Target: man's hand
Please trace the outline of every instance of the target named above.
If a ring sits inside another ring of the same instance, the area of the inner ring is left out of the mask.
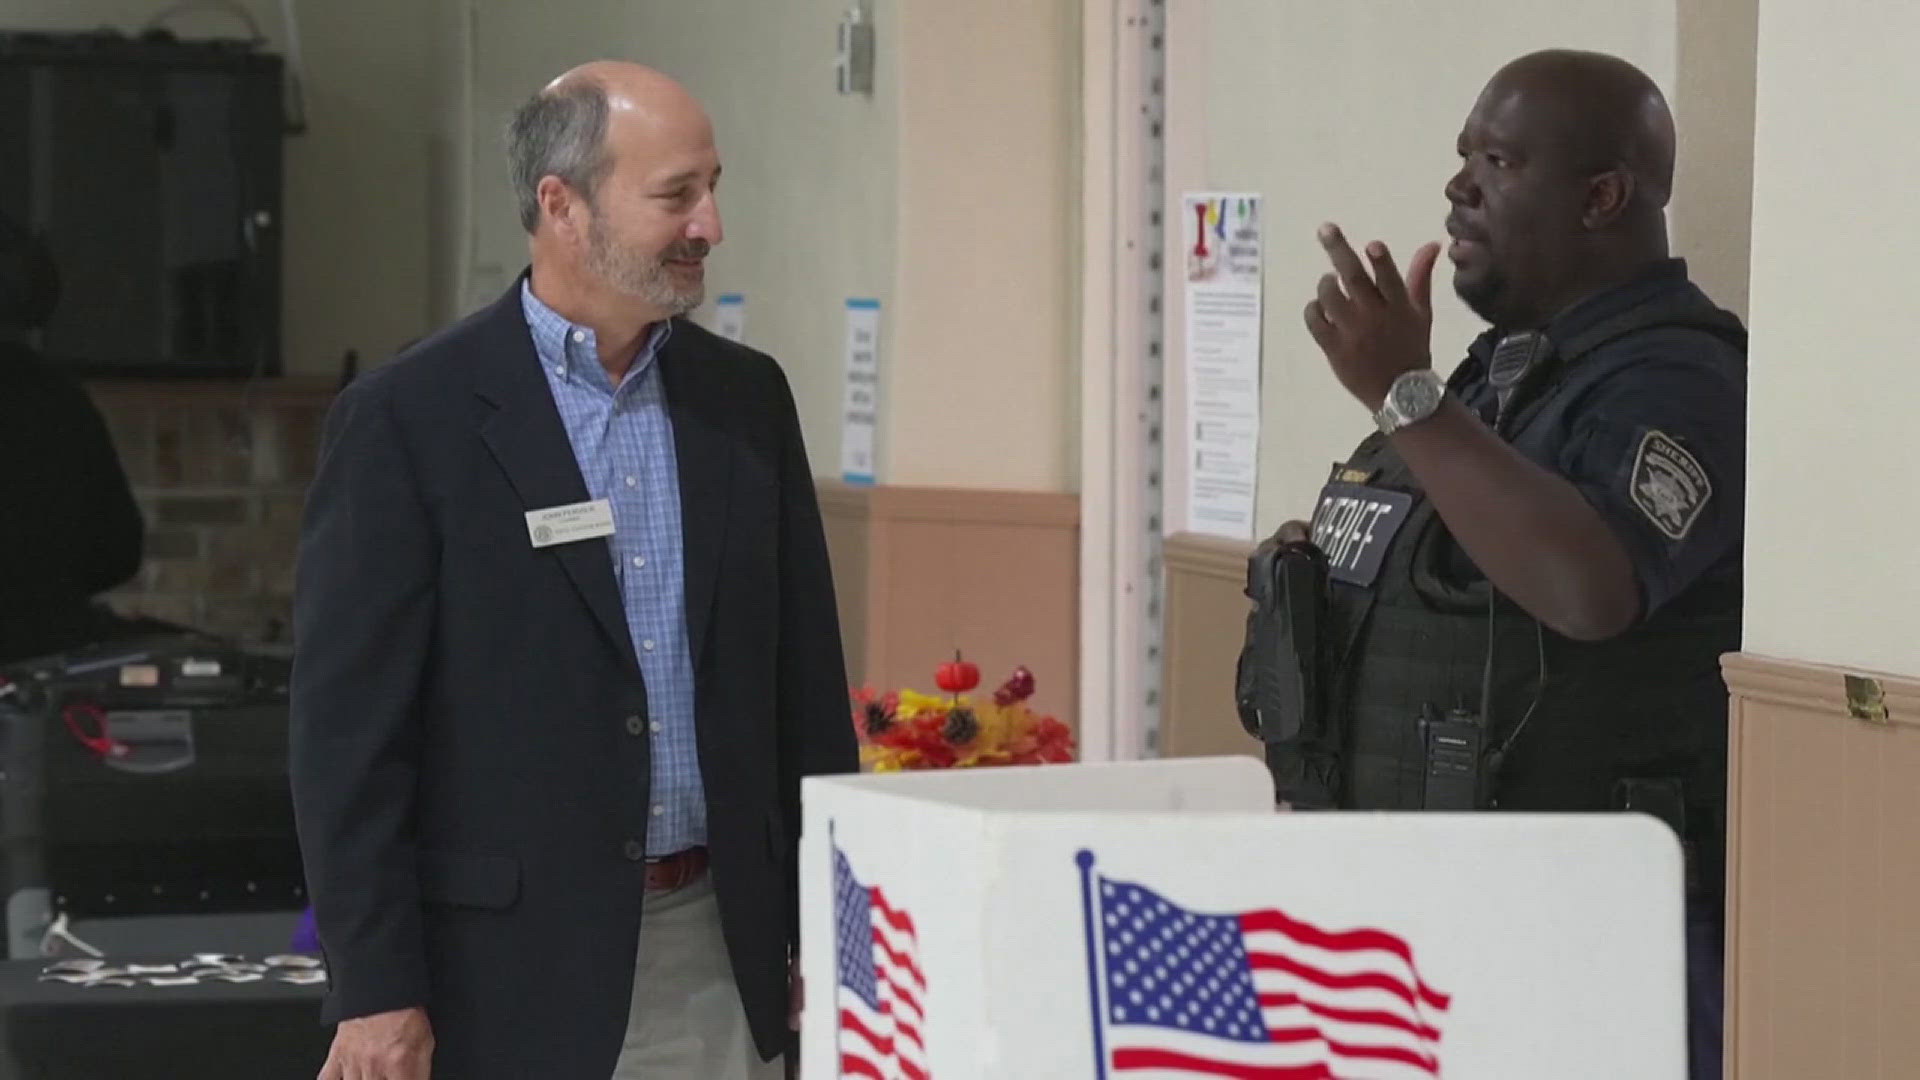
[[[1256,557],[1260,557],[1286,544],[1305,541],[1310,538],[1309,526],[1305,521],[1293,520],[1284,523],[1256,547]]]
[[[1378,411],[1395,379],[1409,371],[1430,367],[1431,287],[1434,267],[1440,252],[1439,244],[1423,245],[1414,255],[1405,282],[1385,245],[1376,241],[1367,246],[1372,275],[1335,225],[1322,225],[1318,237],[1336,271],[1321,278],[1316,299],[1306,305],[1305,320],[1310,333],[1326,355],[1338,380],[1371,411]]]
[[[343,1021],[338,1025],[328,1058],[317,1080],[429,1080],[434,1041],[425,1009],[411,1008]]]

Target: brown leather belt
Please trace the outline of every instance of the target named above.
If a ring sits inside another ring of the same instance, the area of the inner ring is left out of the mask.
[[[645,890],[655,892],[673,891],[692,883],[705,873],[708,867],[708,852],[706,847],[694,847],[670,855],[648,859],[646,863]]]

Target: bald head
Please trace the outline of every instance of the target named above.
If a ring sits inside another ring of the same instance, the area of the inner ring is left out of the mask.
[[[704,117],[704,110],[697,100],[678,82],[658,70],[633,62],[602,60],[583,64],[556,77],[542,91],[542,95],[565,95],[570,93],[597,92],[603,97],[611,113],[649,119],[691,114]]]
[[[1567,164],[1589,174],[1620,167],[1633,176],[1639,197],[1652,209],[1664,208],[1672,192],[1675,155],[1675,128],[1668,104],[1656,84],[1641,70],[1621,58],[1590,52],[1554,50],[1529,54],[1505,66],[1489,83],[1481,99],[1503,98],[1565,153]]]
[[[1664,96],[1644,73],[1619,58],[1586,52],[1548,51],[1522,57],[1496,72],[1476,101],[1458,138],[1462,166],[1447,186],[1456,293],[1488,321],[1511,328],[1539,325],[1573,302],[1635,276],[1668,254],[1664,211],[1673,189],[1675,130]]]

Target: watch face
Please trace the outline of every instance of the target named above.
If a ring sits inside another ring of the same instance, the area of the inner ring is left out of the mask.
[[[1431,412],[1438,404],[1444,389],[1437,379],[1421,376],[1400,378],[1393,384],[1391,397],[1396,411],[1408,418],[1419,418]]]

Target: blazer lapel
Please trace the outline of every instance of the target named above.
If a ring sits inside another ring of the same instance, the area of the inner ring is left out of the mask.
[[[697,671],[705,651],[720,566],[730,498],[733,444],[726,427],[727,388],[717,379],[722,368],[707,361],[696,334],[684,325],[677,327],[659,356],[673,430],[682,512],[686,621],[690,652]]]
[[[480,318],[489,324],[481,335],[483,354],[474,358],[474,393],[492,408],[481,420],[480,435],[508,478],[526,511],[584,502],[590,498],[561,418],[540,368],[521,306],[519,283]],[[637,671],[638,667],[605,538],[549,546],[543,553],[557,560],[617,651]]]

